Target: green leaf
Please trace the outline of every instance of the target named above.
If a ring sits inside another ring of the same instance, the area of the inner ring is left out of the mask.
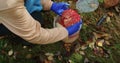
[[[70,60],[74,61],[73,62],[77,63],[81,62],[82,58],[82,54],[81,56],[79,53],[75,53],[71,55],[73,56],[70,57]]]
[[[105,1],[103,0],[97,0],[101,3],[103,3]]]

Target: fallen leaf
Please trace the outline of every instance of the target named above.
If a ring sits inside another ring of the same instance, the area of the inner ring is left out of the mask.
[[[85,52],[83,51],[78,52],[82,55],[85,55]]]
[[[32,54],[27,54],[26,57],[28,59],[32,58]]]
[[[102,34],[98,34],[94,32],[93,33],[93,34],[96,40],[99,38],[101,38]]]
[[[102,47],[105,41],[104,39],[100,40],[99,39],[96,43],[98,44],[96,45]]]
[[[89,44],[89,47],[93,49],[94,47],[95,49],[95,42],[93,42]]]
[[[117,6],[115,6],[115,8],[116,12],[120,12],[120,8]]]
[[[89,63],[89,62],[88,58],[85,58],[84,63]]]
[[[106,20],[107,23],[111,22],[111,21],[110,17],[107,17]]]
[[[45,59],[44,63],[52,63],[52,61],[46,60]]]
[[[87,49],[87,45],[83,45],[82,47],[81,45],[81,50],[83,50]]]
[[[109,34],[105,33],[103,33],[102,36],[106,37],[111,36]]]
[[[75,52],[79,51],[81,47],[80,44],[77,44],[75,47]]]
[[[13,50],[11,49],[12,50],[8,51],[8,55],[11,56],[13,54]]]
[[[109,41],[105,41],[106,46],[107,45],[111,45]]]
[[[28,48],[26,47],[28,46],[23,46],[24,49]]]
[[[97,33],[93,32],[93,34],[95,38],[96,39],[108,37],[110,37],[110,34],[106,33]]]
[[[66,51],[70,52],[71,47],[72,43],[65,43],[64,46],[66,50]]]
[[[108,8],[112,7],[118,4],[119,2],[119,0],[104,0],[104,5],[107,9]]]
[[[60,54],[58,57],[59,60],[62,60],[62,56]]]
[[[108,40],[113,37],[109,34],[105,33],[101,36],[103,36],[105,40]]]
[[[49,61],[52,61],[53,60],[53,56],[49,56],[47,57]]]
[[[113,14],[115,13],[111,12],[106,13],[109,15],[107,16],[113,17],[115,15]]]
[[[94,50],[94,54],[97,55],[98,55],[99,51],[99,47],[96,47],[92,50]]]
[[[69,1],[67,2],[71,5],[69,7],[73,9],[75,8],[75,2],[71,1]]]
[[[16,58],[19,53],[20,52],[15,51],[13,57],[15,60]]]
[[[54,54],[52,53],[45,53],[46,56],[54,56]]]
[[[52,53],[45,53],[45,55],[46,55],[48,60],[52,61],[53,59],[54,54]]]

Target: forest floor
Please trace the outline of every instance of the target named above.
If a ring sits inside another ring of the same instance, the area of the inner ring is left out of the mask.
[[[14,36],[14,38],[10,36],[6,37],[0,37],[0,63],[120,63],[120,59],[119,61],[120,55],[120,11],[118,12],[116,8],[115,10],[115,7],[107,8],[106,10],[103,5],[99,5],[98,9],[93,12],[87,13],[80,13],[81,17],[83,21],[83,25],[81,30],[80,32],[80,36],[72,45],[70,49],[71,49],[70,51],[66,51],[65,46],[64,48],[65,44],[62,41],[57,42],[53,44],[42,45],[38,45],[28,44],[17,42],[16,38]],[[52,12],[48,12],[50,11],[46,12],[43,12],[43,16],[45,17],[45,23],[48,25],[45,25],[45,27],[50,28],[52,28],[53,21],[53,17],[57,16]],[[97,25],[98,22],[102,16],[106,15],[107,13],[107,16],[105,20],[99,25]],[[120,5],[116,6],[116,7],[120,7]],[[70,44],[66,44],[68,47],[69,45]],[[73,8],[74,10],[74,6],[70,8]],[[13,41],[10,40],[12,39]],[[19,38],[18,40],[20,40]]]

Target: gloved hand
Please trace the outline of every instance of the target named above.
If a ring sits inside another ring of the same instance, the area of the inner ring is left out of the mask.
[[[70,36],[77,32],[81,29],[82,24],[82,20],[79,21],[79,22],[72,25],[66,28],[68,32],[69,37]]]
[[[82,20],[77,23],[67,28],[66,28],[68,32],[69,36],[63,39],[63,42],[68,43],[73,43],[77,38],[78,40],[79,34],[79,32],[81,28],[82,24]]]
[[[79,21],[79,22],[68,27],[66,29],[68,32],[69,37],[70,36],[77,32],[81,29],[82,25],[82,20]],[[56,26],[59,27],[63,27],[61,24],[57,23],[56,22]]]
[[[58,2],[60,3],[53,2],[52,7],[51,5],[51,10],[56,13],[56,14],[61,15],[64,10],[68,9],[69,4],[64,2]]]

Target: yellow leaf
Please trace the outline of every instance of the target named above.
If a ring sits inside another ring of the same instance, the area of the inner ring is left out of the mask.
[[[51,61],[53,60],[53,56],[48,56],[48,60]]]
[[[97,43],[98,46],[102,47],[104,42],[105,42],[104,38],[103,40],[99,40]]]
[[[111,22],[111,21],[110,17],[107,17],[106,20],[107,24],[109,22]]]
[[[94,44],[96,43],[94,42],[93,42],[89,44],[90,49],[91,48],[95,48]]]
[[[9,57],[10,56],[13,54],[13,50],[10,50],[8,53]]]

